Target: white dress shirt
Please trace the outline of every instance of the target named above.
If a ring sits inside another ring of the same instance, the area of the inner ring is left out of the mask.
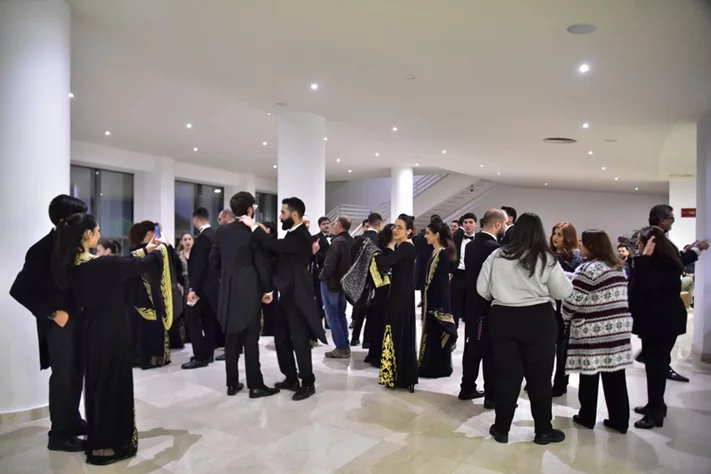
[[[470,235],[465,234],[465,237],[463,237],[460,250],[460,255],[458,269],[464,271],[465,269],[465,258],[466,246],[474,239],[474,235],[468,236]]]

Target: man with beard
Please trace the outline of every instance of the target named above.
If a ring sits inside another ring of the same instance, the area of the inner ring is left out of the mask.
[[[504,211],[497,209],[489,209],[481,220],[481,230],[467,246],[465,256],[465,287],[468,291],[466,296],[465,321],[465,346],[463,358],[463,373],[459,400],[470,400],[485,397],[484,407],[488,409],[495,409],[494,403],[496,376],[493,357],[493,350],[490,338],[488,321],[486,317],[491,303],[479,295],[476,289],[478,278],[484,263],[491,254],[500,247],[499,240],[505,232],[507,224],[507,215]],[[483,360],[485,391],[481,392],[476,389],[476,382],[479,372],[479,366]]]
[[[306,211],[304,202],[298,197],[283,199],[280,217],[282,228],[288,232],[283,239],[274,240],[249,216],[240,216],[240,222],[252,228],[254,240],[265,249],[278,254],[279,258],[273,277],[275,287],[280,293],[281,298],[280,303],[285,317],[277,319],[274,323],[275,343],[280,370],[287,377],[284,381],[276,384],[276,388],[294,391],[292,399],[296,401],[304,400],[315,394],[315,378],[313,372],[310,341],[312,336],[327,344],[324,328],[321,323],[313,291],[313,286],[308,270],[312,255],[312,237],[303,224],[303,217]]]

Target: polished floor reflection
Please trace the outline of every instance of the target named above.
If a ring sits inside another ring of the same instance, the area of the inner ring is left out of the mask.
[[[495,414],[482,408],[482,401],[464,402],[457,400],[461,370],[461,344],[455,355],[456,369],[451,379],[421,381],[414,394],[387,390],[377,385],[377,371],[362,362],[366,351],[354,349],[351,361],[324,359],[325,346],[314,349],[314,365],[317,378],[317,396],[303,402],[293,402],[286,393],[267,399],[250,400],[245,391],[234,397],[226,397],[222,362],[196,371],[182,371],[179,366],[189,358],[189,349],[174,353],[171,366],[155,370],[135,372],[135,391],[138,427],[140,432],[139,455],[135,459],[104,468],[87,466],[81,454],[51,453],[46,448],[47,420],[0,430],[0,472],[4,474],[27,473],[168,473],[389,473],[517,473],[573,474],[582,473],[673,473],[694,474],[711,473],[711,370],[692,367],[689,361],[689,336],[683,337],[675,350],[674,368],[691,378],[691,384],[669,383],[667,393],[669,412],[664,428],[646,432],[633,429],[625,436],[610,432],[601,425],[606,413],[601,392],[598,427],[592,432],[574,427],[571,418],[577,411],[577,377],[572,377],[572,386],[566,397],[554,400],[554,426],[564,430],[568,439],[562,444],[542,447],[532,444],[533,426],[528,400],[522,391],[509,445],[496,444],[487,434]],[[627,374],[632,406],[646,403],[646,391],[643,367],[638,365]],[[272,340],[262,339],[262,368],[268,385],[280,380]]]

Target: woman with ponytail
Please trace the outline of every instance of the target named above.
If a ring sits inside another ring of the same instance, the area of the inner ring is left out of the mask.
[[[96,256],[102,256],[121,255],[122,250],[122,246],[120,242],[116,240],[101,240],[96,250]]]
[[[79,317],[83,326],[83,342],[86,374],[85,387],[85,407],[88,429],[86,448],[87,462],[96,465],[107,465],[136,455],[138,439],[135,423],[132,370],[131,342],[129,336],[125,302],[125,282],[150,272],[165,275],[169,266],[165,244],[154,241],[148,243],[145,248],[125,257],[112,256],[96,257],[89,252],[99,245],[100,231],[96,218],[88,214],[74,214],[59,224],[55,249],[51,266],[53,275],[59,287],[70,289],[81,311]],[[172,304],[167,304],[155,313],[167,324],[172,318]]]
[[[433,247],[433,251],[427,266],[423,306],[422,333],[420,344],[419,361],[419,376],[425,378],[432,378],[449,377],[452,373],[452,352],[457,339],[457,330],[455,321],[451,311],[450,282],[449,274],[452,262],[456,262],[457,253],[448,225],[441,221],[433,221],[427,226],[425,236],[427,243]]]

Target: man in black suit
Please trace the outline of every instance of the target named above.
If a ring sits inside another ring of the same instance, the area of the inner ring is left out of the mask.
[[[308,270],[312,255],[312,237],[303,224],[303,219],[306,209],[302,199],[294,198],[283,199],[280,217],[282,228],[288,232],[283,239],[274,240],[248,216],[241,216],[240,221],[254,231],[253,239],[265,249],[277,254],[279,258],[274,275],[274,285],[280,294],[280,305],[285,317],[276,319],[274,323],[275,343],[280,370],[287,377],[284,381],[276,384],[276,388],[296,391],[292,399],[298,401],[306,399],[315,394],[315,378],[313,373],[311,349],[311,339],[316,338],[327,345],[325,332],[320,319],[314,296],[313,287]]]
[[[41,370],[51,367],[52,374],[49,379],[49,406],[51,425],[49,436],[48,449],[56,451],[77,452],[84,450],[84,441],[77,436],[87,435],[87,427],[79,412],[79,405],[81,397],[83,373],[80,355],[80,325],[79,314],[70,291],[60,289],[54,281],[50,267],[55,244],[55,228],[33,245],[27,252],[24,265],[10,289],[10,295],[36,317]],[[67,195],[59,195],[51,201],[49,208],[50,220],[55,227],[72,214],[88,212],[86,204],[80,200]]]
[[[464,320],[467,296],[467,289],[465,275],[465,260],[466,250],[468,246],[474,239],[477,226],[477,219],[474,213],[466,213],[461,218],[463,232],[457,233],[454,237],[454,242],[456,249],[456,258],[452,264],[451,297],[452,314],[455,320],[455,324],[459,327],[459,320]]]
[[[191,287],[187,296],[188,305],[185,320],[192,344],[194,356],[191,361],[183,365],[182,369],[193,369],[205,367],[214,360],[214,354],[217,333],[219,329],[216,317],[216,312],[218,307],[219,279],[218,273],[210,264],[210,251],[216,239],[216,231],[210,227],[210,216],[208,210],[202,207],[195,210],[193,214],[193,223],[199,233],[192,248],[188,265],[188,274]]]
[[[501,210],[493,209],[487,211],[481,221],[482,231],[478,233],[473,241],[467,245],[465,256],[465,281],[467,292],[467,304],[465,314],[465,344],[463,360],[463,373],[459,400],[471,400],[485,396],[485,408],[494,410],[494,403],[496,375],[493,358],[493,351],[486,317],[490,306],[490,302],[481,297],[476,291],[477,281],[483,265],[490,254],[500,247],[498,241],[507,226],[507,214]],[[485,392],[478,391],[476,387],[480,364],[483,360]]]
[[[210,263],[220,274],[220,288],[217,318],[225,335],[227,390],[228,396],[233,396],[245,387],[239,381],[238,365],[240,349],[244,348],[245,364],[250,398],[260,398],[276,394],[280,390],[266,387],[261,372],[259,357],[259,343],[262,303],[269,304],[273,298],[273,293],[270,257],[266,251],[254,242],[252,230],[240,222],[232,222],[219,228],[216,234],[216,240],[210,252]],[[235,216],[254,216],[255,197],[246,192],[239,192],[231,198],[230,205]]]
[[[510,243],[513,227],[517,218],[517,211],[513,207],[507,206],[502,206],[501,210],[503,210],[507,215],[507,226],[502,237],[501,236],[500,242],[502,246]]]
[[[351,247],[351,262],[355,262],[359,250],[364,239],[369,239],[374,242],[377,242],[377,237],[382,225],[382,216],[378,213],[370,213],[363,226],[364,231],[362,235],[357,237]],[[352,321],[351,346],[357,346],[361,344],[360,339],[364,322],[367,316],[368,307],[367,306],[367,294],[357,302],[353,307],[351,317]],[[369,343],[363,342],[363,349],[369,349]]]
[[[313,242],[318,242],[318,249],[313,257],[311,267],[311,274],[313,282],[315,295],[320,314],[322,319],[326,320],[324,309],[324,305],[321,292],[320,274],[323,268],[327,252],[330,246],[331,236],[331,223],[329,218],[324,216],[318,219],[319,231],[313,238]],[[328,326],[326,321],[326,328]]]

